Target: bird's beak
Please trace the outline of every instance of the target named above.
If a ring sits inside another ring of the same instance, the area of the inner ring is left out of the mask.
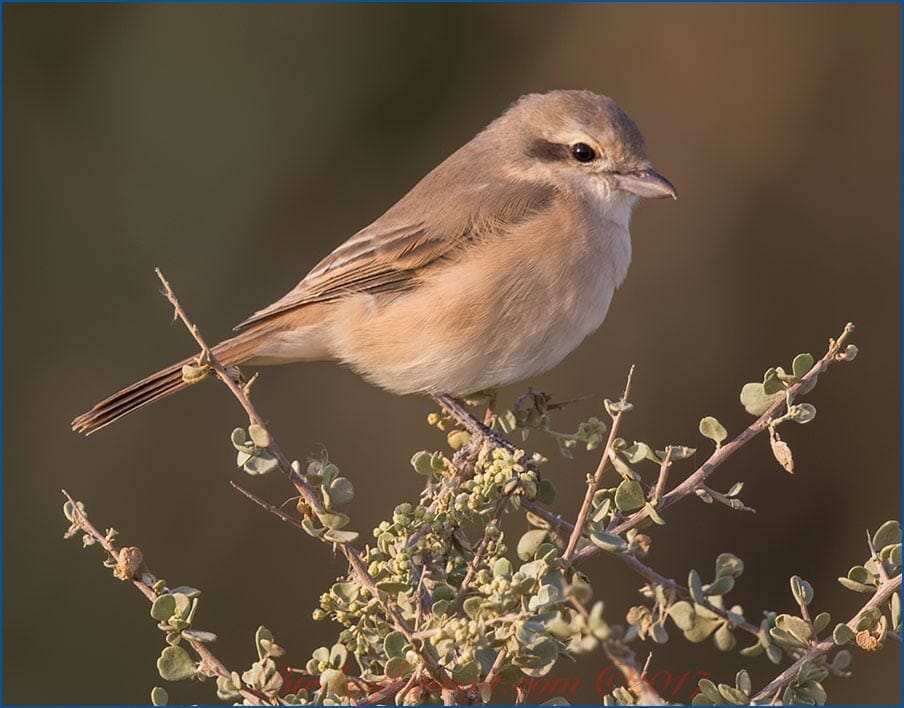
[[[677,200],[677,190],[664,176],[651,169],[627,173],[613,173],[613,177],[616,188],[645,198],[659,198],[670,197]]]

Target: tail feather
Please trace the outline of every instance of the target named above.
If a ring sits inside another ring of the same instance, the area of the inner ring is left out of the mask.
[[[127,387],[98,403],[90,410],[75,418],[70,424],[75,432],[90,435],[125,416],[161,399],[186,388],[193,384],[183,381],[182,372],[183,365],[195,362],[195,357],[189,357]],[[244,334],[213,347],[213,353],[224,366],[231,366],[247,360],[253,351],[253,337]]]

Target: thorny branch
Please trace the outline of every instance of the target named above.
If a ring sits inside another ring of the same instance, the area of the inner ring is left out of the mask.
[[[73,525],[64,537],[69,538],[81,531],[86,533],[103,548],[118,567],[123,567],[125,559],[121,557],[121,549],[117,549],[111,541],[109,535],[102,535],[82,512],[75,500],[65,490],[61,491],[71,504],[73,520]],[[231,673],[227,668],[211,651],[206,644],[183,635],[184,639],[192,648],[200,659],[199,672],[230,678]],[[138,569],[128,578],[137,589],[153,604],[158,595],[153,589],[158,580],[148,571],[142,559],[143,572],[138,573]],[[261,705],[270,704],[270,700],[264,694],[252,689],[240,688],[240,694],[253,705]]]
[[[679,598],[695,602],[688,588],[676,581],[663,576],[631,554],[627,553],[615,553],[609,554],[617,558],[631,569],[654,585],[662,585],[665,589],[674,591]],[[557,527],[567,533],[573,531],[574,525],[554,514],[532,500],[523,500],[522,506],[551,525]],[[746,621],[736,625],[731,615],[727,610],[706,602],[701,604],[714,613],[727,620],[734,626],[754,636],[758,635],[760,628]]]
[[[627,409],[628,399],[634,368],[632,365],[628,373],[624,392],[620,400],[621,406],[613,417],[613,419],[608,438],[595,473],[588,483],[587,489],[572,532],[563,555],[563,559],[566,563],[571,561],[584,528],[594,495],[600,485],[601,479],[613,453],[613,444],[616,439],[621,420]]]
[[[788,400],[792,400],[799,390],[812,382],[835,362],[842,347],[854,329],[853,324],[848,323],[837,340],[830,340],[826,354],[820,359],[800,381],[789,388],[784,396],[780,396],[772,406],[741,433],[731,441],[722,445],[692,474],[669,492],[663,496],[657,508],[657,512],[661,512],[678,501],[702,488],[705,481],[717,468],[752,439],[767,429],[774,420],[787,410]],[[650,516],[647,509],[642,508],[626,519],[610,527],[606,532],[615,535],[620,535],[637,526]],[[576,563],[596,554],[600,549],[595,546],[587,546],[576,553],[574,557]]]
[[[814,645],[790,666],[767,685],[751,699],[752,703],[766,700],[794,681],[804,663],[819,657],[832,650],[836,645],[833,639],[829,638]],[[895,577],[882,583],[874,594],[854,616],[847,622],[847,626],[853,631],[857,631],[857,623],[862,614],[881,606],[890,599],[893,594],[901,589],[902,575],[896,575]]]
[[[358,582],[380,600],[393,624],[406,638],[422,660],[427,671],[443,687],[443,700],[448,704],[455,704],[458,691],[452,688],[452,679],[431,651],[430,645],[418,641],[414,634],[414,630],[404,618],[388,595],[379,590],[358,549],[349,543],[336,543],[335,545],[345,557],[352,574]],[[180,304],[170,284],[159,269],[155,271],[164,288],[165,294],[174,309],[176,316],[180,319],[201,348],[202,356],[200,360],[207,361],[218,379],[226,385],[247,413],[250,422],[268,430],[251,401],[246,390],[236,382],[216,358],[203,338],[197,326],[193,324]],[[314,517],[327,513],[320,500],[308,482],[295,468],[269,432],[270,444],[268,449],[277,461],[281,470],[299,493]]]

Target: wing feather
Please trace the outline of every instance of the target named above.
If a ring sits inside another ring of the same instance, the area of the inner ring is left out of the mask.
[[[550,208],[556,191],[551,187],[527,182],[495,182],[479,184],[446,196],[446,200],[433,203],[433,214],[403,208],[405,200],[415,197],[417,188],[381,218],[353,236],[315,266],[296,287],[284,297],[256,313],[237,326],[238,330],[293,309],[312,303],[334,301],[352,292],[379,293],[401,292],[414,287],[422,270],[441,264],[477,240],[494,237]]]

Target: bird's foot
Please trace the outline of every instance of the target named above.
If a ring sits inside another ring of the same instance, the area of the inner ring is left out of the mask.
[[[446,413],[453,418],[474,437],[485,440],[498,447],[502,447],[512,452],[516,450],[515,446],[504,437],[495,431],[491,430],[485,423],[480,421],[469,412],[466,407],[453,397],[447,394],[440,394],[432,396]]]

